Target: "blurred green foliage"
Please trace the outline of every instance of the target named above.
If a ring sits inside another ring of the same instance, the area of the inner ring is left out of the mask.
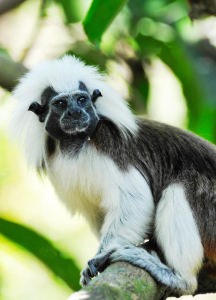
[[[90,8],[83,22],[83,25],[87,35],[88,35],[89,40],[96,44],[96,45],[99,43],[104,32],[110,24],[114,18],[121,9],[123,6],[127,1],[127,0],[105,1],[101,0],[93,0]]]
[[[41,4],[41,19],[46,18],[50,5],[56,4],[61,8],[66,28],[70,31],[74,23],[81,22],[86,35],[85,39],[77,38],[65,52],[74,54],[85,60],[88,64],[97,65],[101,71],[109,71],[109,62],[123,62],[130,71],[130,79],[126,79],[130,92],[131,105],[135,112],[146,112],[147,103],[149,98],[150,84],[146,68],[150,66],[156,57],[166,64],[179,81],[186,101],[188,112],[188,128],[198,134],[212,142],[216,142],[216,98],[216,86],[213,80],[216,76],[216,50],[207,39],[188,38],[187,29],[191,24],[188,14],[188,8],[185,0],[92,0],[43,0]],[[46,239],[39,235],[31,229],[23,226],[0,218],[0,232],[8,238],[24,247],[47,265],[55,274],[63,279],[72,289],[77,289],[79,273],[77,266],[72,259],[67,258]],[[8,156],[12,154],[7,152],[2,138],[0,152],[1,157],[6,157],[5,161],[0,159],[0,190],[4,184],[4,172],[10,172],[11,165]]]
[[[18,244],[33,254],[45,264],[49,268],[53,271],[55,275],[59,277],[63,280],[74,290],[78,290],[80,287],[79,283],[80,271],[75,262],[57,249],[50,241],[30,228],[14,222],[0,218],[0,232],[6,237],[12,241]]]
[[[114,31],[109,31],[113,35],[111,41],[112,47],[107,46],[101,39],[108,26],[113,20],[120,8],[126,1],[112,1],[93,0],[91,5],[83,21],[84,28],[89,40],[101,48],[88,46],[83,54],[79,51],[82,42],[76,50],[76,44],[70,52],[83,57],[88,63],[99,65],[104,69],[106,60],[115,58],[115,60],[122,59],[129,65],[133,76],[133,82],[130,83],[132,88],[131,90],[132,106],[137,110],[141,105],[145,108],[148,97],[149,87],[149,82],[143,65],[150,64],[153,58],[158,57],[168,66],[179,80],[187,103],[188,113],[188,128],[196,133],[209,140],[215,143],[216,86],[210,79],[215,77],[216,70],[216,66],[214,58],[215,50],[210,44],[208,40],[189,41],[185,33],[187,26],[190,26],[191,21],[188,17],[188,7],[186,1],[182,0],[132,0],[122,9],[122,14],[127,16],[120,25],[117,21]],[[132,57],[128,56],[128,52],[133,52]],[[105,38],[109,39],[109,35],[105,34]],[[64,6],[63,1],[57,1]],[[70,18],[66,21],[70,22]],[[118,49],[122,46],[122,50]]]
[[[16,151],[13,151],[11,148],[11,151],[8,151],[8,147],[7,140],[6,136],[4,135],[2,131],[0,131],[0,146],[1,144],[0,151],[0,157],[3,159],[0,159],[0,192],[5,185],[9,184],[15,180],[16,176],[13,172],[14,164],[13,160],[11,160],[11,157],[13,157],[16,155]],[[1,192],[0,194],[1,196]]]

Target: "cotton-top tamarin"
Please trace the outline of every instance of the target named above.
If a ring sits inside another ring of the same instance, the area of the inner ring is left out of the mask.
[[[138,117],[132,114],[125,101],[104,80],[97,69],[86,65],[75,57],[66,56],[61,59],[45,62],[36,67],[23,77],[14,92],[17,102],[12,124],[17,135],[22,137],[28,162],[36,168],[45,172],[52,183],[59,197],[73,213],[78,212],[83,214],[100,240],[99,248],[95,256],[88,262],[87,267],[82,271],[81,282],[84,286],[109,264],[121,260],[129,262],[146,270],[161,283],[180,293],[193,293],[197,287],[197,277],[205,256],[216,261],[216,150],[215,146],[191,133],[177,128]],[[157,256],[146,248],[143,242],[146,238],[154,241],[161,255]]]

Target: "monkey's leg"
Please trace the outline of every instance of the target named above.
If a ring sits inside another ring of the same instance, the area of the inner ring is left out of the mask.
[[[116,250],[110,257],[111,262],[126,261],[134,265],[144,269],[150,273],[157,281],[175,290],[176,293],[183,293],[183,291],[188,291],[188,286],[186,281],[180,275],[164,264],[163,264],[157,256],[150,253],[143,248],[139,247],[131,246],[126,246]]]
[[[125,246],[141,244],[152,230],[152,222],[154,214],[154,205],[151,191],[145,179],[137,170],[132,168],[124,177],[124,186],[119,187],[117,186],[112,192],[112,197],[107,193],[107,199],[103,199],[104,203],[108,204],[107,211],[101,233],[101,240],[98,252],[93,259],[90,260],[82,272],[80,283],[85,286],[89,282],[91,278],[95,276],[106,268],[110,261],[109,259],[111,254],[118,249]],[[114,202],[110,205],[111,200]]]
[[[164,255],[167,265],[163,264],[158,258],[152,255],[142,248],[134,247],[128,247],[120,248],[111,255],[111,261],[118,261],[120,260],[127,261],[146,270],[161,283],[168,286],[181,294],[186,293],[193,293],[197,287],[197,274],[201,266],[203,257],[203,249],[195,221],[193,217],[192,212],[186,197],[183,186],[179,184],[173,184],[164,190],[156,211],[155,227],[155,238]]]

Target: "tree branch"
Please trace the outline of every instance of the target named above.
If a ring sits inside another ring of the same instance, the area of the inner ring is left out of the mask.
[[[17,83],[19,78],[27,72],[27,68],[23,65],[21,63],[17,63],[10,59],[6,54],[2,53],[0,53],[0,86],[4,88],[9,91],[10,91],[14,88]]]
[[[165,287],[155,282],[155,281],[146,271],[142,269],[125,262],[118,262],[111,265],[102,273],[91,281],[88,286],[84,288],[80,291],[72,294],[68,300],[122,300],[127,299],[138,300],[158,300],[163,298],[167,296]]]
[[[20,4],[26,0],[0,0],[0,15],[16,7]]]
[[[72,294],[67,300],[129,300],[127,299],[136,300],[160,300],[165,299],[169,296],[177,296],[171,290],[156,282],[152,276],[149,273],[142,269],[125,262],[118,262],[111,265],[102,273],[91,281],[88,286],[77,292]],[[214,275],[216,265],[214,262],[206,261],[199,275],[198,282],[198,288],[195,294],[214,293],[216,292],[216,279]]]

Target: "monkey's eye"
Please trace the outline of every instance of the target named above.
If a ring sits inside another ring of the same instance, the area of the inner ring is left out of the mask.
[[[79,98],[78,96],[77,103],[80,104],[84,104],[86,102],[87,98],[84,96],[80,96]]]
[[[60,100],[55,101],[54,104],[55,106],[59,108],[63,108],[66,107],[66,101],[60,99]]]

